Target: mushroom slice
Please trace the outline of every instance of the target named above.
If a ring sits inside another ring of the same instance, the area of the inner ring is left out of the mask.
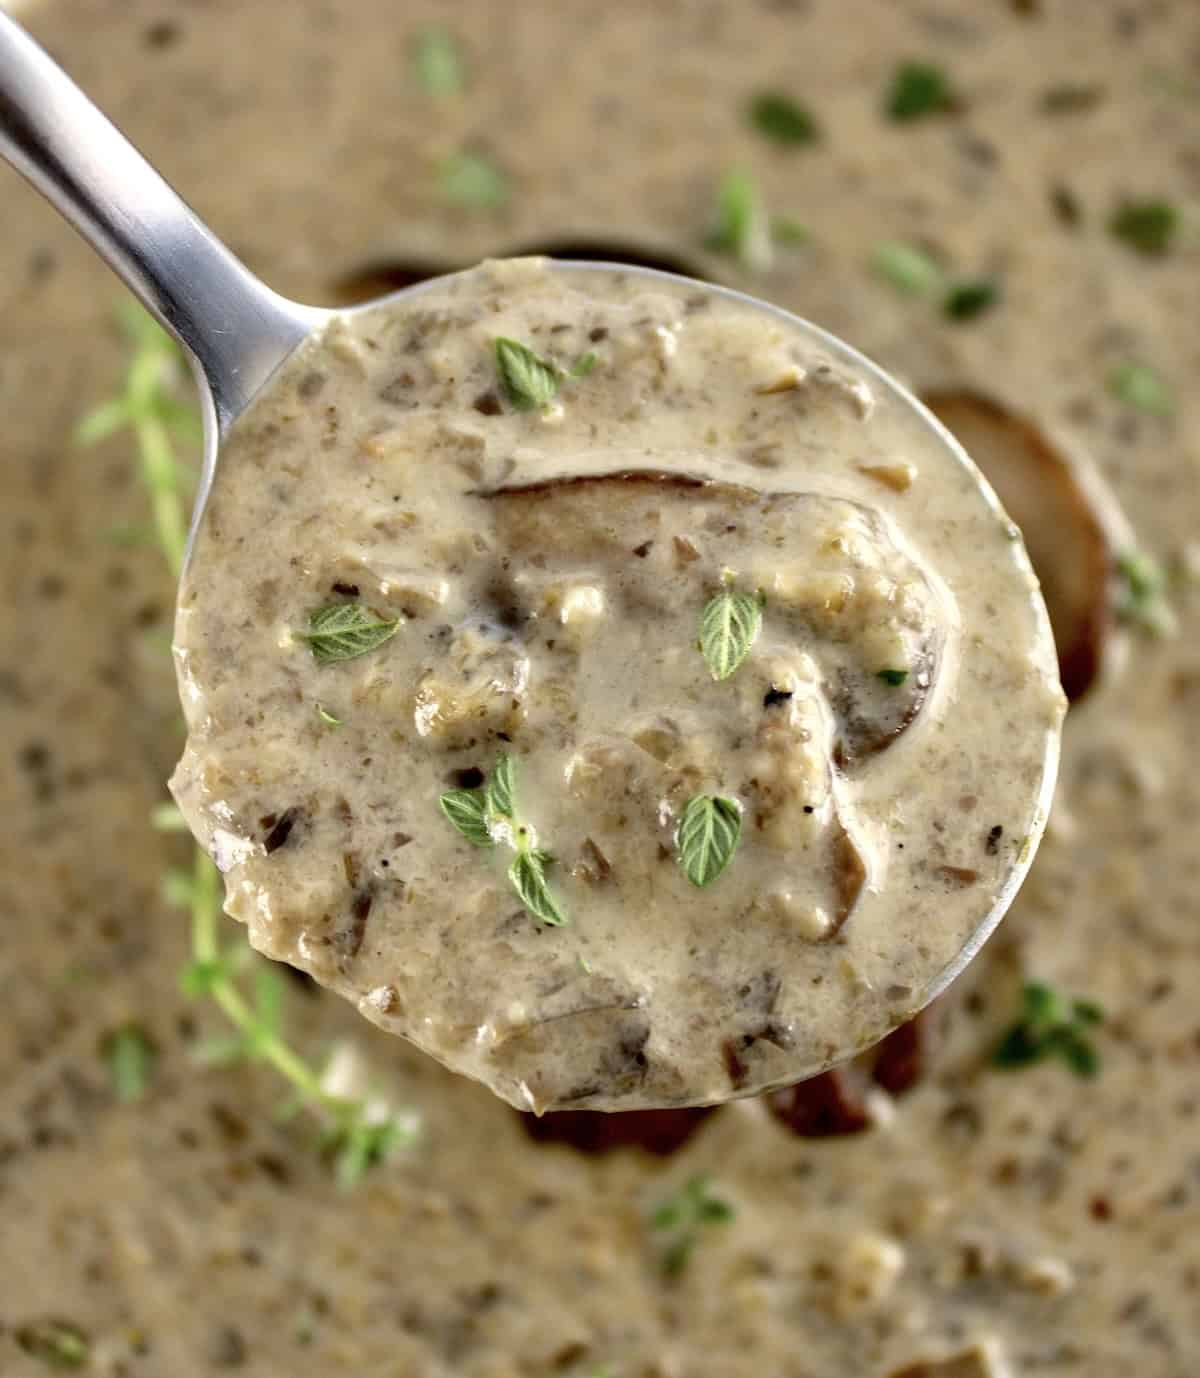
[[[540,1118],[528,1112],[519,1112],[523,1127],[533,1140],[540,1143],[563,1143],[587,1155],[600,1155],[619,1149],[634,1148],[658,1156],[667,1156],[677,1151],[694,1135],[703,1121],[720,1107],[701,1107],[682,1109],[632,1111],[613,1113],[597,1111],[566,1111],[549,1113]]]
[[[893,1030],[873,1048],[848,1063],[807,1080],[769,1094],[764,1098],[773,1117],[799,1137],[837,1137],[863,1132],[873,1125],[867,1098],[873,1084],[895,1098],[909,1093],[926,1077],[941,1037],[943,1014],[940,1002],[935,1002],[913,1018]]]
[[[1103,669],[1114,626],[1113,599],[1115,552],[1130,544],[1126,520],[1092,464],[1085,457],[1067,453],[1033,422],[989,398],[963,389],[926,392],[921,400],[958,439],[992,485],[1008,513],[1021,530],[1033,567],[1040,581],[1055,638],[1063,687],[1072,703],[1083,696]]]
[[[861,503],[804,492],[772,492],[705,480],[683,472],[635,469],[558,477],[478,493],[495,508],[498,547],[522,551],[544,577],[601,578],[614,613],[650,610],[666,620],[688,609],[687,640],[723,569],[737,570],[742,581],[762,591],[775,637],[805,645],[819,667],[822,690],[838,721],[833,760],[846,771],[893,742],[917,717],[938,677],[943,623],[934,584],[896,538],[885,515]],[[669,557],[681,539],[700,555],[681,567]]]

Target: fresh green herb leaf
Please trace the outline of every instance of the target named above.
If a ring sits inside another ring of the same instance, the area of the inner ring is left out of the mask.
[[[890,668],[877,671],[877,677],[889,686],[898,687],[904,684],[910,672],[906,669]]]
[[[1103,1012],[1095,1002],[1077,1000],[1069,1001],[1042,983],[1030,982],[1023,987],[1021,1017],[1007,1030],[993,1050],[991,1057],[992,1066],[1002,1069],[1017,1069],[1057,1056],[1080,1078],[1091,1078],[1098,1074],[1100,1063],[1099,1055],[1085,1032],[1103,1020]]]
[[[1118,581],[1115,608],[1117,619],[1157,635],[1169,635],[1176,627],[1175,617],[1167,601],[1168,580],[1164,569],[1154,557],[1143,551],[1130,549],[1118,554],[1115,564]]]
[[[929,295],[941,287],[943,276],[940,266],[923,250],[899,241],[883,241],[875,247],[871,261],[873,269],[901,292],[913,296]]]
[[[481,153],[464,149],[447,156],[440,166],[440,179],[444,197],[450,203],[464,208],[485,210],[501,208],[510,198],[509,179],[502,169]]]
[[[760,595],[738,591],[726,585],[704,606],[699,623],[699,648],[715,680],[722,681],[732,676],[744,661],[761,630],[763,601]]]
[[[665,1236],[659,1266],[667,1277],[677,1277],[684,1271],[705,1229],[730,1223],[736,1217],[732,1205],[714,1192],[708,1175],[698,1175],[689,1179],[675,1195],[661,1203],[650,1212],[649,1223],[654,1233]]]
[[[118,397],[101,404],[86,415],[76,426],[75,437],[78,444],[88,445],[98,443],[130,424],[131,416],[128,398]]]
[[[1178,229],[1180,219],[1176,206],[1161,200],[1126,201],[1110,217],[1108,227],[1111,234],[1132,249],[1146,256],[1157,257],[1166,253]]]
[[[421,29],[415,37],[412,48],[412,61],[415,74],[423,89],[432,97],[443,98],[459,95],[465,86],[465,66],[457,40],[449,30],[439,25],[430,25]]]
[[[188,826],[177,805],[173,803],[163,803],[154,807],[151,813],[151,825],[155,830],[163,832],[188,832]]]
[[[796,218],[784,215],[771,217],[770,230],[773,242],[783,247],[798,248],[810,242],[811,234],[807,227]]]
[[[513,758],[505,754],[499,757],[485,786],[486,806],[491,813],[510,820],[515,817],[515,764]]]
[[[734,800],[722,796],[700,795],[692,798],[684,808],[676,834],[676,843],[679,865],[690,882],[701,889],[714,882],[726,868],[732,859],[741,835],[742,815],[740,807]]]
[[[715,252],[726,254],[737,260],[747,270],[758,272],[765,271],[770,267],[772,259],[771,237],[769,220],[756,185],[747,173],[735,171],[727,174],[719,184],[713,226],[705,241],[706,247]]]
[[[342,603],[324,606],[310,614],[308,631],[296,634],[297,639],[308,643],[318,663],[327,664],[349,660],[375,650],[394,635],[400,624],[400,619],[384,619],[363,605],[355,603]]]
[[[566,915],[551,892],[546,877],[546,869],[554,859],[545,851],[530,848],[520,850],[509,868],[509,880],[525,908],[536,918],[549,926],[561,926],[569,922]]]
[[[190,998],[202,998],[210,995],[217,986],[228,979],[230,975],[226,963],[217,958],[203,960],[193,959],[184,965],[179,974],[179,986],[182,994]]]
[[[594,352],[587,352],[578,359],[572,367],[569,374],[570,378],[580,379],[589,375],[596,368],[598,361],[598,355]]]
[[[325,709],[323,705],[318,702],[316,705],[316,711],[319,718],[327,725],[334,728],[340,727],[344,725],[344,721]]]
[[[983,278],[961,282],[951,286],[943,302],[943,309],[947,317],[956,321],[965,321],[973,319],[995,305],[1000,300],[1000,287],[996,279]]]
[[[439,801],[442,811],[454,827],[475,846],[490,847],[496,845],[487,826],[487,808],[484,791],[457,789],[441,794]]]
[[[495,341],[496,363],[504,393],[512,406],[519,411],[542,410],[556,398],[560,385],[560,372],[554,364],[542,358],[521,342],[499,336]]]
[[[349,1117],[325,1138],[325,1148],[333,1160],[335,1179],[341,1190],[350,1190],[359,1184],[369,1169],[393,1155],[397,1149],[410,1143],[413,1137],[412,1126],[398,1116],[375,1121],[359,1114]]]
[[[17,1346],[25,1353],[55,1369],[70,1370],[83,1368],[90,1360],[90,1344],[85,1332],[72,1322],[56,1318],[47,1318],[18,1326],[14,1333]]]
[[[1120,401],[1149,415],[1170,416],[1174,409],[1174,398],[1171,390],[1162,377],[1152,369],[1142,364],[1127,362],[1118,366],[1110,373],[1108,381],[1109,391]]]
[[[923,62],[906,62],[901,65],[895,73],[885,101],[885,111],[894,122],[908,122],[955,109],[959,103],[946,72],[939,66]]]
[[[111,1085],[116,1096],[121,1102],[132,1103],[143,1098],[151,1082],[157,1060],[157,1048],[139,1024],[128,1023],[113,1031],[103,1042],[102,1053],[109,1070]]]
[[[819,125],[810,110],[788,96],[776,91],[762,91],[751,100],[748,113],[751,124],[760,133],[777,144],[792,147],[810,144],[818,140],[820,133]]]

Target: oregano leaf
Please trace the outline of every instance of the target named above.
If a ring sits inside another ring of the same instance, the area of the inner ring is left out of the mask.
[[[509,869],[509,880],[525,908],[537,919],[550,926],[561,926],[569,922],[566,915],[551,892],[546,877],[546,868],[552,861],[552,857],[545,852],[537,849],[519,851]]]
[[[762,601],[759,596],[725,587],[711,599],[702,611],[699,629],[699,645],[714,679],[719,681],[728,679],[742,664],[759,634],[762,624]]]
[[[308,631],[296,634],[297,638],[308,643],[316,660],[323,664],[345,661],[373,651],[393,636],[400,625],[399,618],[385,619],[358,602],[327,605],[310,614]]]
[[[512,406],[519,411],[530,411],[543,408],[553,401],[559,390],[561,374],[556,366],[538,355],[524,344],[506,337],[498,337],[495,341],[496,363],[505,395]]]
[[[718,878],[731,861],[740,839],[742,824],[741,809],[735,801],[722,796],[700,795],[692,798],[685,807],[677,830],[676,843],[680,867],[690,882],[700,888],[706,887]]]
[[[495,845],[487,825],[487,802],[483,790],[456,789],[442,794],[439,800],[441,810],[452,825],[474,846],[489,847]]]

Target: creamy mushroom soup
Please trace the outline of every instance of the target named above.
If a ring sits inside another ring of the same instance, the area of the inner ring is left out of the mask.
[[[298,964],[370,1016],[524,1108],[625,1107],[714,1102],[808,1075],[869,1044],[919,1009],[980,924],[1009,898],[1041,835],[1063,708],[1047,620],[1019,535],[956,452],[884,380],[832,344],[826,351],[779,316],[666,279],[518,261],[490,264],[393,305],[340,319],[303,347],[234,429],[222,458],[179,603],[177,655],[190,735],[174,793],[226,877],[228,907],[263,953]]]

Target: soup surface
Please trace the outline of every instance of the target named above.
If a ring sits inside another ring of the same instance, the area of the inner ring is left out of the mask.
[[[769,313],[665,279],[519,260],[486,265],[398,304],[339,319],[298,353],[235,427],[221,460],[180,602],[176,648],[191,736],[173,790],[227,878],[228,906],[259,950],[302,966],[374,1020],[487,1083],[519,1108],[619,1108],[713,1102],[818,1072],[909,1018],[1029,863],[1046,813],[1063,704],[1048,625],[1018,533],[951,448],[882,378]]]
[[[1200,1368],[1200,1093],[1196,723],[1200,710],[1200,508],[1195,246],[1198,7],[1190,0],[645,3],[309,0],[51,0],[23,7],[28,22],[257,271],[295,299],[332,302],[381,265],[462,267],[488,256],[615,240],[780,303],[845,338],[921,390],[965,387],[994,399],[1090,454],[1120,498],[1141,549],[1162,565],[1175,636],[1126,627],[1124,652],[1067,716],[1059,785],[1038,859],[1002,927],[938,1005],[941,1035],[901,1077],[894,1066],[830,1087],[823,1108],[748,1098],[608,1148],[592,1120],[524,1116],[303,980],[289,985],[282,1015],[290,1043],[317,1062],[335,1045],[381,1097],[420,1120],[419,1138],[340,1192],[302,1118],[276,1117],[285,1087],[263,1063],[206,1066],[196,1055],[229,1033],[219,1013],[178,988],[190,956],[186,915],[162,900],[163,871],[190,863],[182,839],[147,827],[182,744],[169,642],[176,588],[143,533],[151,518],[127,432],[85,449],[73,440],[80,415],[121,392],[129,357],[110,275],[18,178],[2,169],[0,584],[0,811],[0,1373],[43,1378],[49,1321],[83,1335],[89,1374],[133,1378],[352,1373],[369,1378],[947,1378],[1193,1378]],[[1017,1068],[993,1064],[1032,981],[1100,1007],[1091,1078],[1056,1054]],[[748,172],[768,212],[809,232],[751,265],[705,246],[723,172]],[[410,66],[421,26],[441,23],[462,52],[463,89],[436,97]],[[787,93],[817,125],[808,143],[775,143],[746,114],[763,91]],[[112,1038],[133,1026],[156,1054],[142,1097],[124,1102],[113,1087]],[[902,63],[931,65],[946,84],[923,116],[897,121],[887,108]],[[488,206],[461,197],[464,151],[502,173],[508,199]],[[947,313],[945,288],[988,279],[993,300],[966,320]],[[897,286],[895,245],[920,249],[936,270]],[[1164,203],[1131,238],[1109,226],[1128,203]],[[502,892],[504,857],[464,848],[463,866],[496,865]],[[583,914],[537,942],[583,941]],[[570,407],[600,380],[599,368],[561,391]],[[229,921],[222,941],[239,952],[244,930]],[[917,742],[914,725],[877,763]],[[1122,615],[1146,620],[1140,595]]]

